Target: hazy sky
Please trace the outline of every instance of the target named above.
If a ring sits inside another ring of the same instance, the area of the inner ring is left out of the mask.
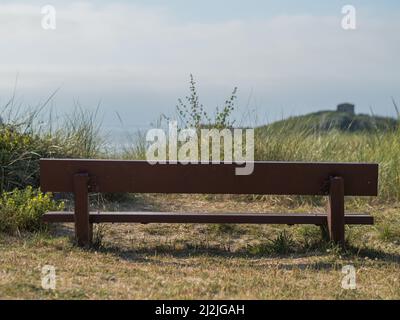
[[[400,4],[399,0],[323,1],[211,0],[148,0],[140,1],[0,1],[0,107],[12,95],[15,79],[18,73],[17,97],[19,102],[30,106],[44,100],[56,89],[60,88],[52,103],[57,110],[72,110],[75,100],[88,107],[95,107],[101,100],[101,111],[105,114],[104,123],[108,125],[118,124],[117,111],[127,125],[147,125],[162,113],[173,114],[177,99],[187,94],[189,74],[194,73],[202,101],[210,110],[222,103],[236,85],[239,89],[238,110],[235,116],[239,121],[248,110],[261,123],[286,116],[324,109],[333,109],[338,102],[354,102],[358,112],[370,112],[371,107],[377,114],[394,115],[391,96],[400,100]],[[341,28],[342,6],[350,3],[356,8],[357,30],[345,30]],[[43,30],[41,8],[46,3],[56,8],[56,30]]]

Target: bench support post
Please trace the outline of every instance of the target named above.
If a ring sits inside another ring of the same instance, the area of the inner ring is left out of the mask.
[[[327,215],[328,227],[329,234],[330,240],[339,245],[343,247],[345,243],[345,232],[344,209],[344,182],[343,178],[339,177],[332,177],[330,180],[329,195]]]
[[[92,225],[89,221],[89,208],[88,189],[88,185],[89,177],[87,173],[80,173],[74,175],[74,183],[75,213],[74,217],[75,221],[75,234],[77,242],[79,246],[86,246],[91,244],[92,238]]]

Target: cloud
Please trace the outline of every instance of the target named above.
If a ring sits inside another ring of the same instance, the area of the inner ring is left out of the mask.
[[[193,23],[178,20],[166,7],[128,4],[112,4],[94,5],[85,1],[56,5],[57,15],[57,29],[53,31],[42,30],[40,7],[30,4],[0,4],[0,40],[2,44],[0,67],[0,93],[9,90],[18,71],[22,86],[28,90],[47,92],[61,85],[65,93],[98,95],[97,100],[107,96],[111,102],[113,95],[123,97],[119,102],[126,105],[130,103],[130,94],[142,100],[132,100],[145,106],[146,100],[160,112],[162,103],[173,104],[173,97],[184,96],[188,73],[194,73],[200,81],[209,100],[214,102],[219,90],[227,90],[237,84],[247,96],[252,88],[255,95],[268,104],[278,103],[292,105],[299,101],[316,104],[342,96],[357,99],[357,95],[371,95],[371,88],[381,97],[394,88],[394,84],[400,82],[398,54],[400,50],[400,43],[394,40],[400,27],[400,17],[393,16],[389,19],[373,17],[358,17],[359,27],[356,31],[343,31],[340,25],[341,17],[340,12],[333,16],[286,15],[254,20],[224,20],[212,23]]]

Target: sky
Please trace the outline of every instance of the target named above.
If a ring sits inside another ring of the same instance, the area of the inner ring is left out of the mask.
[[[334,109],[339,102],[351,102],[356,104],[356,112],[395,115],[391,97],[400,101],[400,2],[396,0],[328,1],[209,0],[83,1],[0,1],[0,109],[13,94],[15,86],[17,100],[21,105],[34,106],[46,100],[54,91],[58,90],[50,105],[59,113],[71,111],[77,103],[86,108],[94,108],[100,104],[104,127],[146,127],[162,114],[173,116],[178,99],[188,95],[190,73],[194,75],[201,101],[210,112],[222,105],[234,87],[238,87],[237,108],[234,115],[238,123],[262,124],[289,116],[325,109]],[[343,5],[352,5],[356,10],[356,30],[344,30],[341,26]],[[56,30],[42,29],[42,5],[52,5],[56,11]]]

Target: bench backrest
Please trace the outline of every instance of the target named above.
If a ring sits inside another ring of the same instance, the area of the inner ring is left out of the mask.
[[[160,164],[152,165],[145,161],[99,160],[60,159],[40,159],[40,168],[41,190],[45,192],[73,192],[73,175],[79,173],[88,173],[90,178],[89,185],[89,192],[119,192],[142,193],[195,193],[218,194],[260,194],[283,195],[327,195],[329,178],[337,175],[344,179],[344,194],[350,196],[376,196],[378,187],[378,165],[363,163],[316,163],[294,162],[254,162],[254,172],[250,175],[235,175],[236,164],[216,164],[212,165],[198,164]]]

